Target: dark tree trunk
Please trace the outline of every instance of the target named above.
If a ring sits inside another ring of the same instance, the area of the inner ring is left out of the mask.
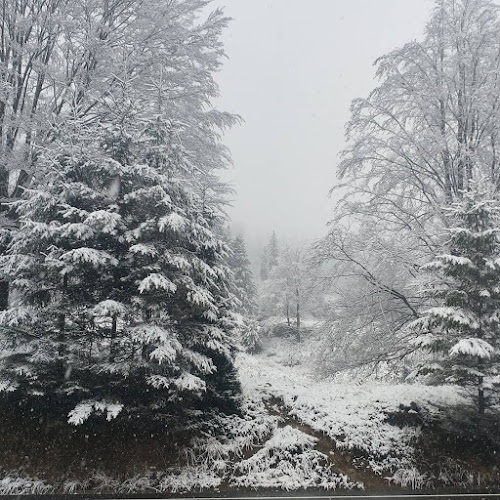
[[[484,390],[482,386],[483,380],[482,376],[479,381],[478,394],[478,412],[480,415],[484,415],[485,411],[485,399]]]
[[[301,339],[300,328],[301,328],[300,307],[300,296],[298,286],[296,289],[296,321],[297,335],[297,339],[300,343]]]
[[[57,323],[59,331],[58,340],[59,343],[58,348],[58,362],[57,360],[58,369],[61,375],[61,380],[66,380],[67,377],[66,372],[66,366],[64,361],[64,357],[67,351],[66,349],[66,345],[65,324],[66,316],[64,312],[61,312],[57,318]],[[68,284],[68,277],[66,273],[63,278],[62,288],[62,292],[64,295]],[[64,306],[64,296],[63,298],[63,308]]]
[[[9,303],[9,283],[6,281],[0,281],[0,311],[8,309]]]
[[[5,168],[0,167],[0,224],[7,223],[9,219],[6,219],[6,207],[5,202],[8,198],[8,174]],[[9,301],[9,281],[0,280],[0,311],[8,309]],[[0,246],[0,254],[4,254],[6,250],[6,246]]]
[[[114,362],[116,353],[115,350],[115,342],[117,330],[117,317],[113,315],[112,320],[111,334],[110,349],[110,362]]]

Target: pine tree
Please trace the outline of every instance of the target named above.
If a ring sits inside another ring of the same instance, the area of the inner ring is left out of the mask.
[[[65,144],[39,159],[45,177],[37,179],[37,190],[26,190],[25,198],[13,205],[20,219],[20,229],[13,236],[6,255],[1,257],[0,264],[12,287],[15,298],[8,309],[0,314],[2,341],[5,349],[1,371],[3,389],[16,390],[26,396],[39,395],[68,414],[70,423],[81,424],[93,413],[106,413],[108,421],[119,414],[147,416],[167,423],[183,422],[190,409],[215,407],[228,411],[237,411],[239,390],[232,359],[233,342],[230,335],[236,321],[232,311],[234,300],[228,289],[229,272],[224,263],[229,248],[214,235],[211,210],[183,179],[190,161],[167,140],[173,124],[157,115],[137,129],[122,122],[93,133],[102,139],[71,147]]]
[[[278,265],[279,255],[279,250],[277,237],[275,231],[273,231],[268,246],[268,263],[269,271],[273,271],[271,270]]]
[[[132,95],[141,97],[140,109],[146,117],[168,110],[168,116],[172,123],[170,141],[190,159],[189,175],[191,184],[212,213],[220,217],[222,205],[228,192],[227,186],[218,179],[215,171],[230,164],[230,154],[220,141],[223,131],[239,120],[235,115],[219,111],[211,105],[211,100],[220,94],[213,75],[221,68],[224,52],[220,37],[228,21],[220,8],[210,13],[207,0],[98,0],[92,1],[24,0],[2,2],[1,20],[9,28],[0,30],[0,43],[2,47],[2,95],[0,103],[0,126],[2,138],[0,145],[0,231],[7,232],[16,224],[15,212],[7,210],[8,203],[20,199],[23,189],[36,187],[36,179],[32,174],[42,166],[37,160],[41,150],[52,147],[55,140],[67,132],[67,121],[75,117],[86,123],[107,123],[114,120],[116,104],[123,105],[123,87],[127,86]],[[2,278],[0,268],[0,310],[8,307],[9,283]]]
[[[81,423],[93,413],[106,413],[109,420],[119,414],[167,420],[171,429],[176,420],[185,423],[190,410],[214,407],[230,411],[238,410],[239,390],[232,358],[235,299],[229,290],[230,271],[225,264],[229,249],[216,234],[222,219],[220,205],[227,190],[215,174],[230,161],[228,152],[220,142],[221,133],[237,119],[210,106],[219,91],[213,75],[220,67],[223,54],[220,35],[228,20],[219,9],[209,15],[205,0],[154,0],[97,2],[67,8],[65,2],[51,5],[33,0],[22,5],[7,5],[13,29],[6,46],[21,35],[24,45],[16,43],[13,68],[27,76],[18,95],[26,96],[23,117],[0,113],[0,122],[16,124],[9,148],[19,153],[19,161],[10,163],[9,151],[3,151],[0,184],[6,186],[7,170],[29,167],[30,175],[20,175],[16,191],[21,199],[11,204],[9,216],[20,225],[11,231],[2,231],[0,245],[7,249],[0,258],[0,279],[10,284],[9,308],[0,314],[0,391],[15,390],[31,403],[36,394],[45,408],[70,415],[71,423]],[[43,72],[22,69],[27,65],[40,66],[38,58],[44,59]],[[17,55],[20,48],[27,57]]]
[[[258,321],[255,320],[251,321],[247,321],[242,328],[240,333],[241,339],[241,343],[244,348],[248,353],[252,354],[256,354],[262,351],[263,345],[262,339],[260,334],[262,329]]]
[[[229,266],[233,272],[234,277],[232,282],[233,292],[240,304],[237,310],[244,316],[252,316],[256,310],[256,302],[255,302],[257,291],[253,274],[250,268],[251,263],[248,257],[244,240],[242,236],[237,236],[230,242],[231,254],[228,262]]]
[[[498,201],[488,200],[488,194],[474,182],[471,191],[464,193],[463,199],[446,209],[450,222],[448,247],[450,252],[438,256],[422,268],[436,278],[425,292],[425,296],[436,301],[436,306],[426,310],[421,318],[413,322],[412,328],[419,332],[416,344],[433,354],[435,358],[421,366],[421,373],[433,373],[437,380],[474,388],[478,411],[483,414],[488,404],[488,398],[500,381],[500,360],[498,355],[500,344],[500,258],[498,217],[499,213]]]
[[[268,279],[269,275],[268,253],[268,251],[267,247],[263,250],[261,258],[260,275],[261,281],[264,281]]]

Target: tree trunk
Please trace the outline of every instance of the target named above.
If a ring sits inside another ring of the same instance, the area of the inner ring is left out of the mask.
[[[112,320],[111,334],[110,349],[110,362],[114,362],[116,353],[115,350],[115,343],[117,328],[117,317],[113,315]]]
[[[8,199],[8,175],[6,171],[3,167],[0,167],[0,215],[3,219],[5,213],[7,210],[5,203]],[[0,311],[8,309],[9,301],[9,282],[5,280],[0,280]],[[4,254],[7,248],[3,244],[0,248],[0,254]],[[6,219],[3,220],[7,223]]]
[[[296,289],[296,319],[297,337],[297,341],[299,342],[301,341],[300,326],[301,328],[300,309],[300,296],[298,286]]]
[[[447,134],[446,125],[447,121],[446,110],[446,103],[444,99],[440,97],[439,101],[440,107],[440,129],[443,140],[444,147],[443,148],[442,154],[444,169],[444,182],[445,198],[447,203],[451,203],[452,199],[452,178],[450,153],[448,148],[446,145],[446,132]],[[444,77],[444,62],[445,58],[444,37],[442,24],[439,35],[439,40],[440,44],[439,49],[440,62],[439,67],[439,88],[444,90],[444,85],[443,81]],[[441,3],[441,16],[444,17],[444,5]]]
[[[484,390],[482,386],[483,382],[483,378],[481,376],[479,380],[478,395],[478,411],[479,415],[484,415],[485,411],[485,401]]]
[[[287,324],[290,328],[291,325],[290,316],[290,308],[288,298],[286,301],[286,310]]]
[[[451,203],[452,199],[452,193],[451,170],[451,163],[449,149],[445,146],[443,149],[442,154],[444,169],[444,182],[445,198],[447,203]],[[440,125],[441,133],[444,140],[446,136],[446,118],[445,105],[444,100],[440,99],[440,103],[441,121]]]
[[[63,359],[66,353],[66,347],[65,342],[66,338],[65,333],[65,322],[66,316],[64,312],[61,312],[57,318],[57,323],[59,331],[58,340],[58,357],[57,366],[62,380],[66,380],[66,367]],[[68,284],[68,277],[66,273],[63,278],[62,289],[62,293],[64,294]],[[63,301],[62,307],[64,307],[64,296]]]
[[[0,281],[0,311],[8,309],[9,303],[9,282],[7,281],[2,281],[4,280]]]

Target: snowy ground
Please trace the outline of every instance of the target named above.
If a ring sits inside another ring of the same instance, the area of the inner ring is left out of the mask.
[[[314,354],[317,350],[313,340],[297,343],[293,340],[266,338],[263,352],[257,355],[239,354],[237,360],[245,401],[243,415],[224,418],[225,436],[206,436],[194,442],[186,451],[185,466],[119,479],[97,473],[86,481],[67,481],[54,485],[40,481],[7,474],[0,478],[0,493],[6,494],[66,492],[70,493],[83,491],[137,493],[147,491],[175,493],[184,491],[279,490],[295,490],[307,488],[327,490],[381,490],[389,487],[420,488],[434,485],[428,473],[419,469],[414,446],[421,431],[418,425],[392,425],[388,416],[395,413],[418,417],[439,411],[435,407],[451,405],[464,401],[458,389],[451,387],[431,387],[414,384],[399,385],[318,378]],[[470,475],[464,478],[471,484],[474,478]]]
[[[360,384],[317,379],[314,372],[314,356],[304,345],[281,339],[271,339],[266,342],[264,351],[258,355],[240,354],[238,364],[245,394],[254,400],[281,401],[289,416],[319,434],[328,437],[332,443],[333,463],[336,455],[345,450],[364,456],[362,462],[370,468],[373,473],[385,477],[390,481],[401,482],[400,478],[414,470],[414,449],[412,445],[419,432],[419,427],[397,427],[386,422],[388,414],[399,411],[401,404],[409,408],[417,406],[432,412],[433,404],[452,404],[460,402],[462,398],[456,389],[451,387],[430,387],[418,385],[394,385],[371,383]]]

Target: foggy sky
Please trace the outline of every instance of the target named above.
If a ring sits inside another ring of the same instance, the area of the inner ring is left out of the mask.
[[[223,6],[225,14],[233,19],[224,36],[225,49],[229,58],[217,78],[220,85],[221,96],[217,103],[218,108],[241,115],[246,122],[228,132],[224,141],[232,151],[234,168],[224,176],[238,191],[230,211],[235,231],[243,233],[250,247],[260,245],[274,229],[282,241],[315,238],[324,235],[334,199],[328,197],[328,191],[336,182],[335,172],[339,153],[344,146],[344,127],[349,115],[350,102],[357,97],[365,97],[376,84],[373,64],[376,58],[414,39],[420,39],[434,2],[430,0],[216,0],[215,5]]]

